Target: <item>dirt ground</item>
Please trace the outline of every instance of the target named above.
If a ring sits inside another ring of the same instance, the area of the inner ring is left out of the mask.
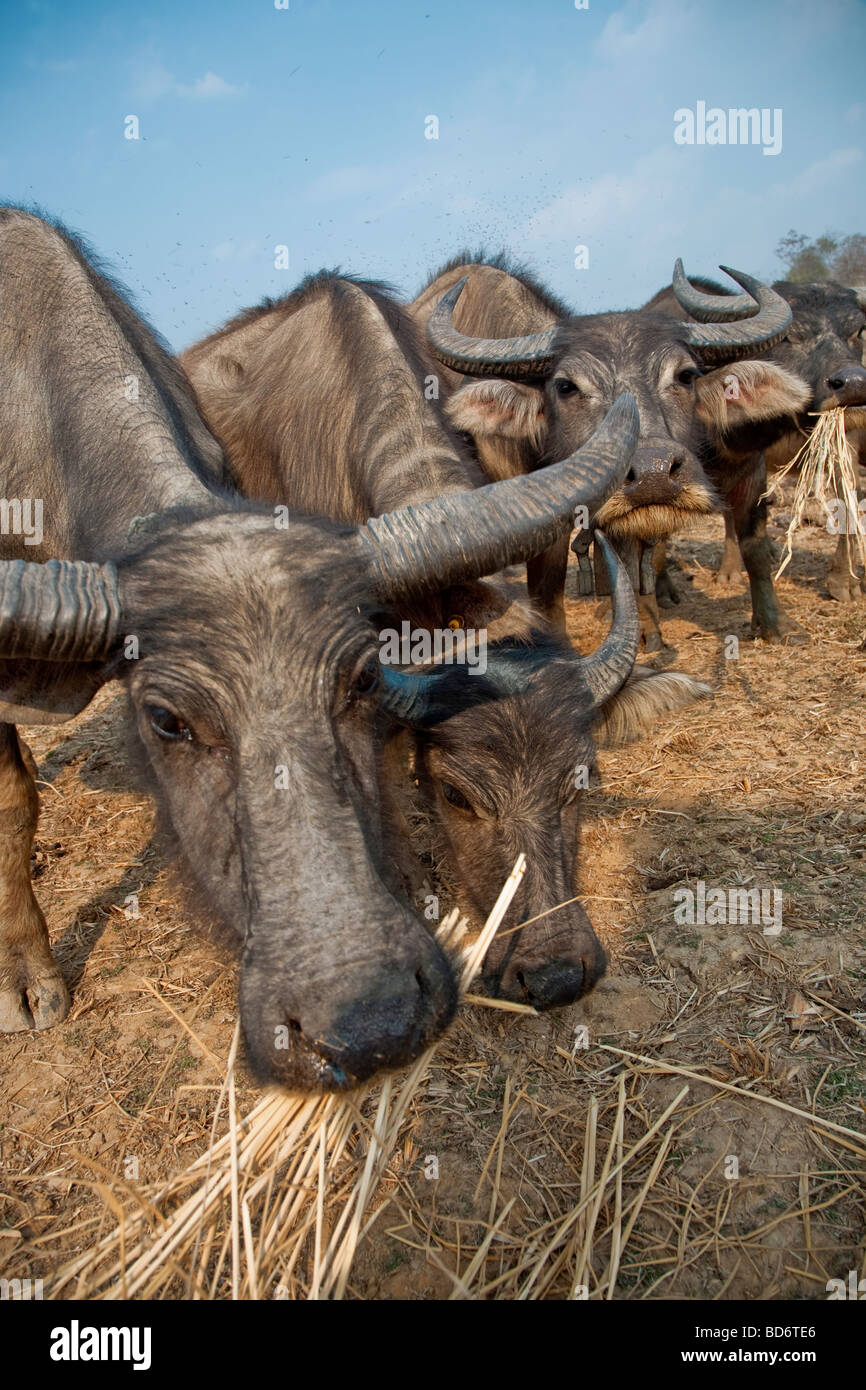
[[[682,604],[662,613],[666,649],[652,663],[679,667],[710,682],[716,697],[670,720],[643,744],[600,754],[604,786],[586,793],[580,892],[612,959],[608,976],[588,1001],[556,1015],[529,1017],[468,1006],[439,1048],[381,1192],[381,1215],[358,1253],[349,1294],[366,1299],[435,1299],[456,1293],[455,1272],[482,1297],[825,1298],[827,1280],[865,1273],[866,1143],[829,1126],[864,1134],[866,998],[866,608],[840,607],[822,592],[834,540],[816,527],[804,530],[778,595],[799,641],[772,649],[750,641],[745,584],[721,591],[712,576],[721,551],[722,523],[716,518],[674,544]],[[42,812],[34,856],[35,886],[75,1001],[69,1019],[56,1031],[0,1037],[0,1275],[43,1279],[48,1298],[56,1268],[93,1238],[92,1216],[108,1224],[110,1179],[150,1183],[186,1165],[204,1146],[234,1027],[234,966],[194,932],[167,869],[151,844],[152,813],[126,775],[118,697],[108,688],[76,722],[27,734],[40,768]],[[702,881],[711,887],[780,889],[783,929],[770,936],[758,925],[677,924],[674,893]],[[585,649],[602,633],[593,602],[569,602],[570,635]],[[578,1210],[594,1175],[623,1163],[600,1201]],[[257,1094],[249,1082],[238,1097],[245,1109]]]

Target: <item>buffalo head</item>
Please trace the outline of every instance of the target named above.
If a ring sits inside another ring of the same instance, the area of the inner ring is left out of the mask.
[[[458,388],[447,407],[453,424],[473,435],[483,452],[484,440],[521,439],[540,462],[573,448],[590,435],[619,391],[629,390],[638,402],[641,435],[622,488],[609,498],[595,520],[612,538],[635,537],[649,541],[679,529],[693,516],[714,510],[718,502],[702,467],[710,452],[710,431],[718,426],[721,406],[726,425],[735,417],[765,416],[769,411],[791,412],[785,375],[767,364],[742,361],[780,341],[791,322],[791,310],[778,293],[740,272],[730,272],[747,292],[715,303],[725,305],[712,323],[693,316],[688,322],[656,309],[567,317],[540,332],[509,338],[475,338],[458,331],[454,321],[467,277],[449,288],[427,322],[427,338],[439,359],[454,371],[483,379]]]
[[[0,661],[81,673],[82,706],[104,679],[123,679],[145,765],[207,914],[219,916],[233,932],[240,952],[240,1012],[249,1058],[258,1078],[305,1090],[343,1088],[411,1059],[446,1026],[454,1011],[457,991],[450,963],[390,879],[386,854],[387,824],[379,792],[380,754],[396,699],[378,661],[377,619],[403,600],[498,571],[548,545],[580,503],[594,512],[627,468],[636,435],[635,404],[624,397],[586,448],[537,474],[386,515],[355,528],[306,520],[278,530],[272,512],[218,502],[204,515],[158,515],[143,547],[110,563],[9,561],[0,566]],[[423,709],[428,694],[416,685],[413,697]]]

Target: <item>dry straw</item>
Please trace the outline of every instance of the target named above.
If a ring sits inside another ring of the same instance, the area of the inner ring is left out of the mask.
[[[304,1097],[269,1089],[245,1118],[236,1114],[235,1067],[240,1030],[236,1028],[226,1075],[215,1112],[208,1151],[158,1191],[137,1190],[118,1180],[97,1183],[97,1190],[118,1220],[113,1230],[60,1271],[51,1288],[52,1297],[112,1299],[178,1297],[205,1299],[224,1296],[227,1278],[232,1298],[343,1298],[359,1241],[377,1218],[367,1210],[393,1154],[406,1112],[424,1080],[434,1049],[428,1049],[407,1072],[344,1096]],[[452,911],[436,932],[441,943],[459,958],[459,989],[464,999],[525,872],[525,855],[520,855],[478,938],[466,946],[467,923]],[[228,1119],[228,1132],[217,1141],[216,1127],[225,1106]],[[301,1271],[302,1257],[312,1252],[312,1279]]]
[[[777,580],[791,561],[794,534],[801,525],[808,500],[813,497],[824,508],[828,521],[832,515],[832,504],[843,504],[842,534],[848,534],[848,564],[850,573],[855,577],[854,554],[859,554],[860,562],[866,565],[866,539],[859,529],[857,461],[846,435],[844,408],[839,407],[820,413],[804,445],[775,478],[779,482],[793,470],[799,468],[782,561],[776,573]],[[846,522],[855,518],[853,528]]]

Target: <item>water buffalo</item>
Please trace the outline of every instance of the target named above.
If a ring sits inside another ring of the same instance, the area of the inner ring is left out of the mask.
[[[468,674],[464,665],[443,674],[438,715],[413,728],[414,767],[450,879],[458,886],[461,904],[483,921],[521,848],[528,854],[528,870],[484,966],[488,986],[494,993],[544,1008],[571,1002],[592,987],[604,968],[603,951],[574,895],[580,779],[574,768],[595,764],[592,723],[633,738],[666,709],[680,708],[708,690],[678,672],[633,677],[621,695],[613,683],[594,689],[593,662],[577,657],[567,644],[527,625],[514,606],[485,617],[481,592],[469,593],[441,593],[438,622],[454,613],[499,635],[488,647],[486,675]],[[449,428],[430,387],[437,371],[412,320],[382,284],[325,272],[308,278],[286,297],[248,310],[186,352],[182,358],[208,423],[224,444],[236,484],[250,497],[323,513],[345,523],[356,524],[389,508],[415,506],[433,497],[458,497],[482,485],[485,476]],[[636,640],[628,599],[620,600],[602,664],[625,682],[635,664]],[[391,617],[418,628],[436,616],[414,601]],[[394,785],[405,780],[405,740],[392,739]]]
[[[733,275],[746,290],[749,315],[702,322],[651,309],[578,316],[552,297],[524,271],[511,269],[503,257],[489,264],[458,257],[438,272],[409,308],[424,326],[433,350],[449,372],[449,418],[472,437],[488,477],[510,476],[539,466],[587,437],[619,390],[628,389],[638,401],[641,423],[639,444],[623,488],[608,499],[597,520],[626,556],[635,579],[641,578],[643,639],[649,651],[661,646],[651,570],[641,553],[650,554],[656,541],[719,504],[705,470],[713,455],[712,437],[722,424],[790,413],[803,399],[789,376],[774,365],[743,360],[777,342],[790,324],[791,310],[775,291],[738,272]],[[529,589],[552,615],[561,611],[568,538],[534,564]],[[461,375],[484,379],[460,385]]]
[[[727,582],[739,572],[742,554],[752,586],[754,624],[762,636],[771,641],[779,637],[778,611],[772,584],[773,555],[766,533],[766,475],[786,465],[799,450],[813,425],[815,413],[843,405],[847,432],[851,432],[861,466],[866,459],[866,372],[862,357],[866,332],[866,287],[847,287],[831,282],[808,284],[778,282],[772,287],[790,306],[794,317],[782,339],[766,351],[768,360],[796,375],[805,385],[803,403],[794,418],[767,420],[757,428],[736,427],[719,436],[717,458],[709,471],[725,503],[726,543],[719,578]],[[685,316],[716,311],[720,297],[729,297],[729,292],[712,280],[697,278],[689,282],[678,263],[673,285],[659,292],[646,306]],[[828,592],[839,601],[859,601],[864,587],[853,573],[847,536],[841,535],[827,581]]]
[[[587,447],[541,474],[391,512],[358,527],[295,517],[284,528],[273,509],[242,501],[226,489],[220,449],[204,427],[181,370],[79,244],[58,226],[18,208],[0,210],[0,448],[6,493],[43,502],[43,537],[6,534],[0,554],[0,701],[3,817],[0,827],[0,1031],[48,1027],[64,1017],[69,1001],[30,882],[29,854],[39,809],[31,765],[14,725],[65,719],[81,710],[104,682],[116,678],[125,686],[132,739],[201,901],[235,936],[240,956],[239,1007],[248,1056],[259,1078],[302,1089],[340,1089],[411,1058],[448,1023],[455,1005],[454,971],[389,873],[387,815],[380,793],[383,730],[392,718],[423,721],[436,702],[441,674],[407,681],[379,666],[376,616],[418,595],[476,580],[549,545],[577,503],[595,510],[625,473],[638,429],[634,402],[623,395]],[[601,704],[623,679],[609,649],[586,663],[586,681]]]

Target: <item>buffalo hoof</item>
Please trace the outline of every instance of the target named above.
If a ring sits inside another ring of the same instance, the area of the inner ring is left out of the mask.
[[[778,626],[768,623],[763,623],[753,617],[750,627],[750,634],[753,640],[760,640],[769,644],[781,644],[784,638]]]
[[[862,581],[854,577],[846,570],[842,572],[830,572],[827,581],[827,590],[831,598],[840,603],[860,605],[866,601],[866,596]]]
[[[721,587],[730,587],[742,581],[742,571],[741,567],[733,564],[723,563],[714,576],[714,583]]]
[[[673,582],[671,576],[664,570],[656,579],[656,599],[661,607],[668,608],[681,604],[681,597]]]
[[[663,644],[661,636],[658,630],[646,632],[642,634],[640,642],[641,650],[647,653],[653,653],[663,651]]]
[[[39,962],[30,967],[20,963],[14,974],[15,984],[4,983],[0,988],[0,1033],[7,1033],[47,1029],[61,1022],[67,1016],[71,1001],[66,985],[56,966],[47,966]]]

